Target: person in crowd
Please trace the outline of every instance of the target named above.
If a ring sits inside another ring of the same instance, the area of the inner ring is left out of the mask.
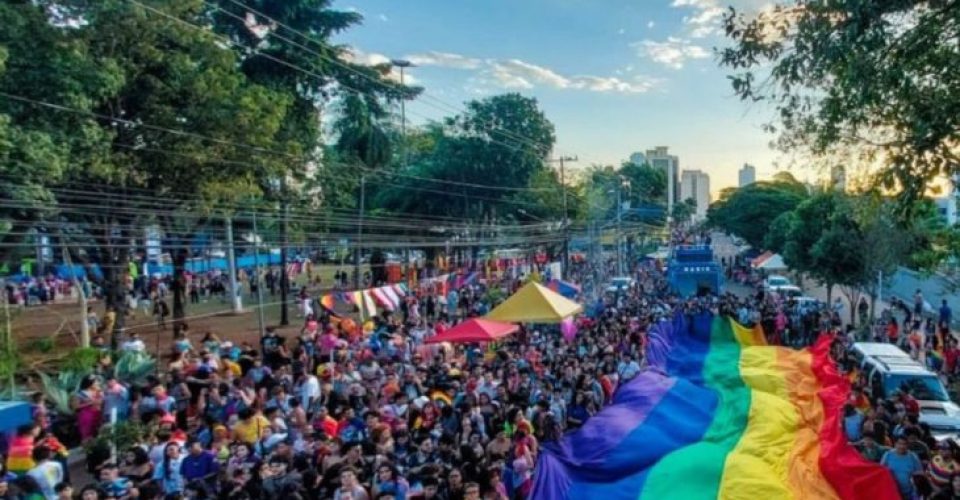
[[[914,453],[908,450],[908,441],[906,437],[897,437],[894,448],[886,452],[881,459],[880,463],[889,469],[893,476],[898,486],[900,492],[903,498],[913,498],[916,491],[913,481],[913,476],[923,472],[923,466],[918,456]]]
[[[841,372],[850,375],[851,393],[840,423],[846,438],[866,459],[888,467],[904,493],[950,498],[958,489],[956,448],[937,444],[921,426],[918,401],[905,391],[887,397],[877,395],[854,368],[848,349],[854,337],[841,334],[843,317],[829,304],[809,306],[769,293],[684,298],[671,294],[664,274],[654,266],[640,264],[629,271],[636,284],[609,297],[589,300],[590,317],[578,320],[578,333],[568,341],[558,327],[525,328],[491,346],[427,344],[428,340],[467,319],[483,315],[522,285],[525,278],[513,275],[460,284],[427,281],[407,291],[394,311],[381,311],[358,322],[318,306],[310,288],[299,289],[304,321],[291,329],[267,328],[259,344],[204,330],[203,340],[193,347],[188,330],[179,332],[160,373],[137,385],[120,381],[109,363],[97,369],[71,398],[79,433],[86,442],[94,438],[108,415],[143,424],[144,439],[96,471],[97,484],[79,489],[80,498],[149,498],[298,499],[459,499],[464,498],[521,499],[531,495],[540,451],[567,432],[575,430],[616,399],[618,391],[635,381],[647,365],[647,334],[656,323],[678,314],[719,313],[760,328],[769,343],[805,348],[822,335],[833,335],[832,354]],[[945,377],[955,376],[960,352],[948,328],[938,324],[934,335],[916,336],[912,341],[918,359],[943,360],[937,369]],[[49,445],[32,426],[11,441],[10,470],[23,474],[36,469],[33,451]],[[904,310],[892,306],[869,329],[883,341],[905,342],[914,330]],[[612,268],[603,263],[580,262],[570,266],[570,279],[590,288],[604,288],[593,279],[593,272]],[[192,275],[190,287],[222,295],[223,272]],[[141,352],[148,349],[132,330],[120,349]],[[274,293],[281,272],[275,268],[264,274],[264,285]],[[51,494],[60,495],[65,478],[47,483]],[[333,281],[339,284],[349,278],[346,272]],[[749,270],[733,273],[747,281]],[[15,465],[17,456],[30,462]],[[104,341],[104,356],[111,357]]]

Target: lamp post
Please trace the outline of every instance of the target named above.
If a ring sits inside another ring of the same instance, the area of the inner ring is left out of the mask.
[[[408,163],[408,153],[406,131],[405,102],[407,98],[403,97],[400,99],[401,109],[401,131],[402,157],[402,166],[406,167]],[[400,69],[400,83],[401,87],[405,87],[405,69],[414,66],[410,61],[402,59],[391,59],[391,65]],[[405,257],[406,266],[405,273],[409,275],[409,270],[411,265],[410,258],[410,250],[408,246],[406,250],[406,259]]]

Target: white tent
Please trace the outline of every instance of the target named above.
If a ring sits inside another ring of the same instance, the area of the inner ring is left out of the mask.
[[[784,262],[782,256],[778,254],[774,254],[769,257],[756,266],[757,269],[770,270],[781,270],[788,269]]]

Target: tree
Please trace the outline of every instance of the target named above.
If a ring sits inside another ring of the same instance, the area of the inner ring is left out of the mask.
[[[467,103],[465,112],[444,120],[443,125],[433,124],[424,133],[435,146],[429,155],[419,158],[411,157],[411,165],[405,173],[412,176],[393,180],[400,188],[383,197],[391,210],[422,214],[441,212],[475,221],[495,216],[503,219],[517,212],[516,191],[499,189],[503,184],[521,189],[530,187],[533,182],[549,183],[549,178],[536,176],[547,169],[546,161],[555,141],[554,126],[539,108],[537,100],[516,94],[505,94]],[[410,196],[420,190],[423,196]],[[561,193],[557,183],[556,194]]]
[[[647,204],[664,204],[666,196],[667,182],[666,175],[663,169],[654,168],[647,164],[638,165],[631,162],[626,162],[620,168],[618,174],[630,180],[630,188],[627,198],[633,206],[641,206]]]
[[[860,243],[862,239],[860,229],[849,210],[849,205],[841,201],[833,206],[835,210],[824,226],[823,231],[815,244],[810,249],[810,260],[813,267],[808,272],[827,287],[827,301],[832,298],[834,285],[846,285],[852,292],[848,294],[852,310],[856,305],[864,267],[862,254],[860,254]]]
[[[788,212],[798,206],[807,196],[805,186],[794,181],[773,180],[769,182],[761,181],[733,190],[721,194],[721,198],[710,206],[707,213],[708,224],[740,237],[755,248],[763,248],[766,236],[774,220],[782,214]]]
[[[16,127],[51,137],[68,161],[62,172],[44,176],[42,184],[57,197],[49,205],[70,207],[42,223],[68,232],[75,261],[101,268],[107,305],[118,311],[114,334],[123,330],[127,304],[129,269],[144,227],[156,223],[168,232],[167,242],[179,272],[174,283],[174,311],[177,319],[183,319],[182,269],[188,255],[187,237],[205,215],[216,216],[213,207],[233,203],[258,189],[259,181],[281,163],[261,151],[288,148],[274,140],[291,101],[285,95],[250,81],[239,69],[239,58],[206,30],[203,0],[155,2],[156,8],[186,22],[177,22],[124,0],[66,3],[63,9],[45,10],[45,2],[4,5],[0,13],[4,19],[0,40],[19,69],[0,76],[0,89],[32,100],[4,99],[0,108]],[[45,100],[75,110],[71,112],[38,103]]]
[[[696,200],[689,198],[674,206],[672,215],[675,222],[679,224],[684,224],[690,221],[692,217],[696,212]]]
[[[807,151],[815,157],[829,158],[835,153],[847,154],[870,165],[882,162],[879,179],[886,188],[899,188],[902,197],[912,200],[921,197],[931,179],[959,172],[960,162],[957,145],[960,140],[960,72],[952,70],[960,65],[960,54],[954,42],[960,27],[960,2],[950,0],[920,1],[842,0],[826,2],[819,0],[794,0],[748,16],[731,8],[724,20],[727,35],[734,43],[720,52],[720,64],[730,69],[734,92],[745,101],[764,100],[776,109],[776,119],[767,129],[779,133],[778,145],[784,150]]]
[[[787,217],[789,222],[781,248],[784,261],[791,269],[817,277],[817,263],[812,253],[813,248],[828,228],[828,223],[836,212],[839,195],[831,191],[816,194],[798,205]],[[781,220],[777,226],[781,226],[786,222]],[[783,227],[778,227],[777,231],[782,231]]]

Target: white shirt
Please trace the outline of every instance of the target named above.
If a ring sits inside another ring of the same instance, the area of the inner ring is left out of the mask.
[[[27,475],[34,479],[40,488],[44,496],[49,500],[56,500],[58,496],[55,490],[57,484],[63,481],[63,472],[62,467],[59,463],[48,460],[28,471]]]
[[[140,352],[145,352],[146,350],[145,344],[142,340],[137,338],[138,339],[130,339],[124,342],[120,347],[121,351]]]
[[[307,411],[311,406],[311,399],[315,400],[321,398],[321,389],[320,384],[316,376],[312,375],[307,375],[306,379],[303,382],[300,387],[301,405]]]

